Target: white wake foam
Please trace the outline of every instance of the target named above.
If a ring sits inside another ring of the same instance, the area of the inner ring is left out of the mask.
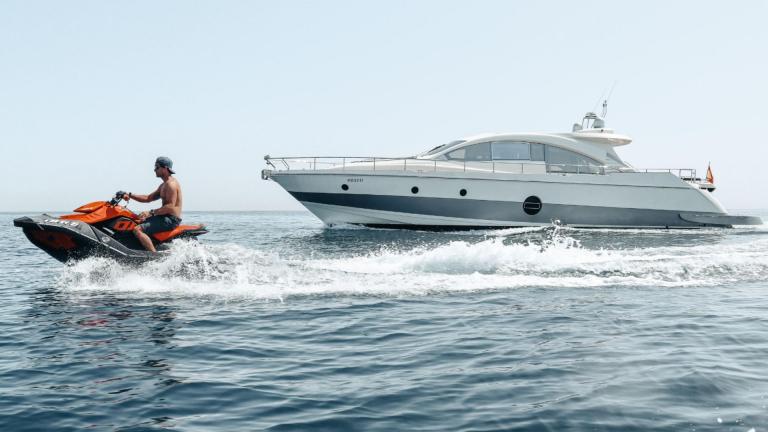
[[[709,245],[662,247],[615,250],[597,250],[584,248],[575,240],[555,230],[554,235],[541,241],[515,242],[504,236],[487,237],[481,241],[454,241],[438,247],[419,247],[407,250],[384,249],[359,256],[320,259],[288,257],[235,245],[206,245],[193,242],[175,243],[170,257],[138,268],[124,267],[108,259],[92,258],[64,268],[59,279],[59,286],[72,292],[103,290],[152,295],[212,296],[230,298],[282,299],[297,295],[333,294],[398,295],[460,290],[476,290],[535,286],[552,287],[660,286],[669,287],[699,285],[703,286],[763,280],[768,276],[768,238],[757,237],[738,244],[714,243]]]

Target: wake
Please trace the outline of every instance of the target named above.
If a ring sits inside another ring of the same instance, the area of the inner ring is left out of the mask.
[[[195,242],[174,243],[172,254],[166,259],[150,263],[140,268],[124,267],[109,259],[91,258],[64,268],[57,281],[58,286],[71,293],[108,291],[140,295],[205,296],[228,298],[282,299],[292,296],[315,295],[420,295],[441,292],[538,287],[601,287],[614,286],[659,287],[708,286],[764,280],[768,275],[768,237],[754,236],[740,243],[717,242],[705,245],[652,247],[628,249],[588,249],[570,235],[572,231],[557,227],[545,229],[518,229],[492,233],[473,241],[455,240],[436,246],[420,246],[403,249],[384,248],[359,255],[324,258],[281,256],[277,253],[235,245],[208,245]]]

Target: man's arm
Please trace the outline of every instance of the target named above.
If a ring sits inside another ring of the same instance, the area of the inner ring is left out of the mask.
[[[156,201],[160,198],[160,189],[158,186],[158,189],[151,193],[147,195],[141,195],[130,193],[124,195],[123,198],[124,200],[133,199],[138,202],[145,203]]]

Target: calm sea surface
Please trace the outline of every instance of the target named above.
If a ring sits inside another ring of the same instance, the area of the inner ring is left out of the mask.
[[[66,267],[34,247],[12,223],[15,214],[0,215],[0,431],[50,430],[310,431],[588,430],[759,431],[768,429],[768,227],[679,231],[532,229],[438,233],[346,228],[327,229],[309,213],[188,213],[186,222],[205,222],[211,230],[199,243],[179,243],[170,258],[134,270],[105,259],[91,259]]]

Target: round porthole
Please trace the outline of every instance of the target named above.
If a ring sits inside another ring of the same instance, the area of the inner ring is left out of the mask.
[[[342,184],[341,187],[342,190],[347,191],[349,188],[350,187],[346,184]]]
[[[536,196],[528,196],[523,203],[523,209],[526,214],[530,215],[534,215],[540,212],[542,207],[542,203],[540,199]]]
[[[465,189],[461,189],[459,192],[460,196],[466,196],[467,194],[467,190]]]
[[[415,186],[411,188],[411,192],[414,194],[417,194],[419,192],[419,188]]]

